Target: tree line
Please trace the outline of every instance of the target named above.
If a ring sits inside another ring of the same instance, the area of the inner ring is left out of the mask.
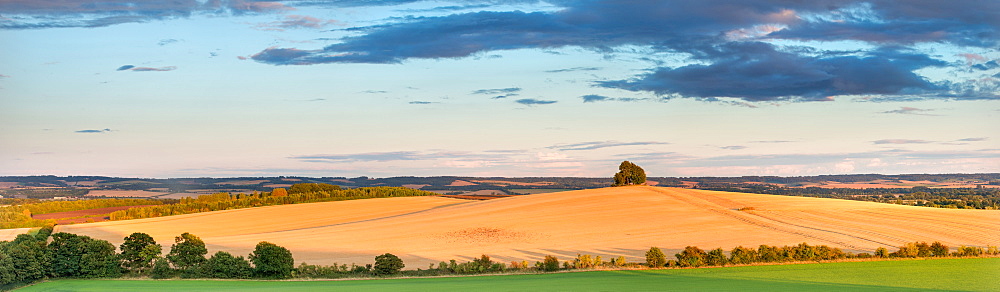
[[[801,261],[823,261],[847,259],[951,257],[974,257],[986,255],[996,256],[1000,254],[1000,249],[994,246],[982,247],[962,246],[953,251],[947,246],[939,242],[928,243],[924,242],[911,242],[900,246],[897,251],[891,253],[884,247],[877,248],[873,254],[844,252],[838,248],[834,248],[824,245],[811,245],[804,243],[793,246],[777,246],[761,245],[755,249],[739,246],[731,249],[728,253],[721,248],[706,251],[695,246],[688,246],[679,253],[675,254],[675,259],[668,260],[663,252],[658,247],[652,247],[646,253],[646,266],[654,268],[669,267],[689,267],[743,265],[761,263],[777,263]]]
[[[69,233],[52,233],[52,228],[47,226],[33,235],[21,234],[12,241],[0,241],[0,290],[48,278],[88,278],[147,277],[155,279],[178,278],[262,279],[380,277],[395,275],[412,276],[433,276],[459,274],[549,272],[564,269],[581,269],[639,267],[698,267],[848,259],[998,256],[1000,252],[997,247],[962,246],[953,251],[942,243],[911,242],[900,246],[897,251],[891,253],[884,247],[877,248],[874,253],[851,253],[823,245],[811,245],[804,243],[793,246],[777,246],[761,245],[756,248],[736,247],[727,252],[719,248],[707,251],[690,245],[669,260],[660,248],[652,247],[645,253],[645,263],[628,263],[623,256],[604,260],[599,256],[577,254],[576,258],[562,262],[556,257],[549,255],[531,265],[526,261],[499,262],[486,255],[461,263],[454,260],[432,264],[425,269],[402,271],[405,265],[399,257],[389,253],[376,256],[373,264],[359,265],[311,265],[303,263],[296,267],[292,253],[288,249],[266,241],[259,242],[252,253],[245,257],[219,251],[209,256],[205,243],[196,235],[184,233],[176,237],[168,252],[164,256],[162,246],[154,241],[148,234],[136,232],[124,238],[124,242],[117,248],[107,241]]]
[[[56,221],[52,219],[41,220],[33,219],[32,215],[74,211],[100,208],[143,205],[161,205],[165,203],[159,200],[137,199],[96,199],[92,200],[60,201],[37,202],[27,201],[32,203],[0,207],[0,229],[11,228],[39,227],[56,225]]]
[[[135,208],[113,212],[109,215],[111,220],[124,220],[157,217],[222,210],[289,204],[348,200],[374,198],[421,196],[437,195],[436,193],[400,187],[369,187],[349,189],[341,189],[337,186],[325,184],[295,184],[288,190],[281,188],[274,189],[270,192],[245,194],[241,193],[235,194],[221,193],[181,199],[179,203],[166,205]]]

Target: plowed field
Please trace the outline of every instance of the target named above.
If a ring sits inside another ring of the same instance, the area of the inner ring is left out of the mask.
[[[940,241],[949,246],[970,245],[979,246],[1000,245],[1000,211],[940,209],[831,199],[779,196],[640,186],[597,189],[519,196],[483,201],[472,201],[435,197],[408,197],[275,206],[135,220],[59,226],[57,230],[92,236],[108,240],[117,245],[131,232],[148,232],[168,250],[174,236],[186,231],[201,236],[212,252],[222,250],[241,255],[249,254],[258,241],[269,241],[290,249],[298,262],[317,264],[371,264],[375,255],[388,252],[402,257],[408,269],[423,268],[428,264],[453,259],[464,261],[485,253],[500,261],[520,260],[537,261],[545,255],[554,255],[564,260],[583,254],[599,255],[606,258],[622,255],[633,261],[642,261],[644,252],[651,246],[658,246],[670,255],[689,245],[705,248],[768,245],[823,244],[854,251],[871,251],[878,247],[895,247],[911,241]],[[745,206],[753,210],[740,211]]]

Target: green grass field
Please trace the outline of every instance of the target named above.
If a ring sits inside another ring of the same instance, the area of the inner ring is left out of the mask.
[[[61,280],[42,283],[19,290],[24,291],[255,291],[926,291],[930,290],[951,291],[1000,291],[1000,258],[977,258],[973,259],[947,259],[833,263],[667,270],[601,271],[550,274],[466,277],[335,281],[232,281],[210,280]]]

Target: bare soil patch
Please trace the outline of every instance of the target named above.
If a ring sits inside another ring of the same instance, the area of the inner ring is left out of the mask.
[[[474,228],[467,228],[442,234],[439,237],[448,242],[453,243],[457,242],[468,243],[492,243],[515,242],[522,242],[527,241],[533,238],[530,234],[523,232],[519,232],[501,228],[483,227],[478,227]]]
[[[400,186],[414,189],[420,189],[424,187],[431,186],[428,184],[404,184]]]
[[[18,182],[17,182],[0,182],[0,188],[12,188],[20,185],[19,184]]]
[[[478,185],[475,183],[470,182],[468,181],[460,180],[456,180],[446,186],[467,186]]]

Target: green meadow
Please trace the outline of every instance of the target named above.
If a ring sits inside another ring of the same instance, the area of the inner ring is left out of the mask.
[[[201,291],[465,291],[930,291],[1000,291],[1000,258],[975,258],[971,259],[942,259],[825,263],[690,269],[600,271],[540,274],[436,278],[327,281],[252,281],[200,280],[57,280],[26,287],[17,291]]]

